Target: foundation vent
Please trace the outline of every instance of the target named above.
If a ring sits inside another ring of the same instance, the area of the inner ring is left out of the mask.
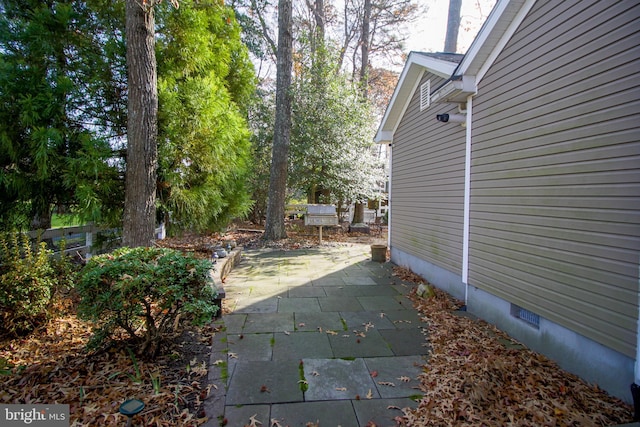
[[[516,305],[511,303],[511,315],[517,318],[522,320],[533,327],[539,328],[540,319],[539,315]]]

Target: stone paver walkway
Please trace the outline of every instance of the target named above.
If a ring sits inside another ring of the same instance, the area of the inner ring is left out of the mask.
[[[381,427],[396,426],[394,418],[402,415],[400,408],[416,406],[415,397],[420,395],[418,377],[426,360],[426,327],[406,295],[413,285],[392,277],[392,264],[371,262],[370,246],[363,243],[289,251],[260,249],[244,252],[242,259],[225,281],[226,304],[232,311],[217,322],[225,329],[214,338],[209,378],[216,387],[208,404],[209,426],[219,426],[224,418],[231,427],[251,425],[251,420],[257,420],[254,425],[291,427],[317,423],[323,427],[341,426],[346,427],[374,425]]]

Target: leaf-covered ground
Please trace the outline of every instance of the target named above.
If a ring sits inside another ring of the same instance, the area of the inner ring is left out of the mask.
[[[400,425],[413,426],[604,426],[632,421],[632,408],[595,387],[560,369],[551,361],[513,342],[508,336],[484,322],[461,316],[456,311],[462,303],[435,289],[435,296],[428,299],[413,296],[416,305],[429,325],[430,358],[421,377],[421,390],[424,396],[416,410],[407,411]],[[164,355],[154,362],[139,360],[121,348],[88,356],[84,348],[91,333],[89,325],[76,318],[70,298],[58,299],[54,317],[47,324],[26,338],[0,341],[0,403],[66,403],[70,405],[72,426],[123,425],[126,419],[118,413],[118,406],[128,398],[141,398],[147,406],[135,421],[144,426],[198,426],[206,421],[202,403],[209,393],[219,392],[207,385],[207,362],[209,358],[212,328],[188,328],[165,348]],[[262,245],[259,233],[240,230],[225,235],[191,236],[166,240],[162,245],[200,253],[205,257],[211,244],[226,239],[235,239],[238,244],[253,247]],[[274,246],[286,250],[316,246],[318,238],[303,228],[294,227],[285,241]],[[323,235],[326,245],[373,241],[373,236],[351,235],[338,231]],[[395,268],[395,274],[404,280],[417,283],[425,281],[404,268]]]
[[[424,298],[412,295],[415,304],[429,326],[430,357],[421,377],[421,389],[424,394],[417,409],[407,412],[403,422],[408,426],[606,426],[631,422],[633,415],[631,407],[608,395],[600,389],[561,369],[546,357],[527,349],[488,323],[465,316],[456,311],[463,304],[436,288],[434,297]],[[395,275],[415,283],[426,283],[423,279],[404,268],[395,267]]]
[[[60,298],[57,302],[56,314],[48,323],[25,338],[9,340],[0,343],[0,402],[11,404],[70,404],[71,426],[123,426],[127,419],[118,413],[119,405],[129,398],[138,398],[145,402],[145,409],[134,419],[142,426],[197,426],[207,421],[201,404],[210,392],[214,393],[206,383],[212,331],[210,327],[190,329],[177,336],[166,346],[165,355],[152,362],[135,356],[124,348],[114,349],[91,355],[86,354],[85,346],[91,334],[90,326],[75,316],[72,301]]]

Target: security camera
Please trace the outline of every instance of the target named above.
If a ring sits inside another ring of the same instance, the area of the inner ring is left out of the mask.
[[[460,114],[448,114],[444,113],[446,114],[437,114],[436,117],[437,120],[444,123],[450,122],[455,123],[465,123],[466,121],[466,115]]]

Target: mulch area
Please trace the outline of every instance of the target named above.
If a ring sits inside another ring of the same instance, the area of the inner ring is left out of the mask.
[[[188,327],[177,334],[165,345],[162,357],[152,361],[136,356],[124,347],[110,349],[92,354],[87,353],[85,347],[91,335],[91,325],[78,319],[75,313],[75,300],[68,297],[58,297],[55,302],[54,313],[48,323],[26,337],[0,341],[0,404],[70,404],[71,426],[123,426],[127,418],[119,413],[119,405],[129,398],[141,399],[145,404],[144,410],[134,418],[138,425],[153,426],[197,426],[207,421],[202,402],[213,391],[207,383],[207,370],[211,348],[211,339],[214,332],[210,326],[202,328]]]
[[[134,419],[141,426],[197,426],[207,421],[202,402],[208,395],[217,391],[207,383],[207,368],[214,329],[189,327],[182,330],[165,346],[162,357],[154,361],[138,359],[124,348],[115,348],[95,354],[87,354],[84,348],[91,334],[90,326],[75,317],[74,299],[68,295],[56,299],[55,314],[48,323],[27,337],[0,341],[0,403],[65,403],[71,406],[71,426],[123,425],[126,419],[118,413],[119,404],[132,397],[145,401],[145,410]],[[430,358],[420,379],[423,396],[416,410],[407,410],[404,417],[397,420],[399,426],[604,426],[632,422],[632,408],[601,390],[562,370],[546,358],[515,343],[505,334],[487,323],[457,315],[456,311],[462,304],[435,288],[433,297],[425,298],[412,295],[414,302],[429,325]],[[288,239],[275,243],[265,243],[256,227],[243,223],[223,234],[187,235],[162,241],[159,245],[197,253],[203,257],[210,256],[210,247],[224,240],[233,240],[246,248],[269,247],[286,250],[318,246],[318,239],[313,230],[294,222],[289,224]],[[351,242],[368,243],[385,236],[354,235],[337,228],[323,234],[323,245],[343,245]],[[394,275],[414,283],[427,283],[407,269],[395,267]]]

